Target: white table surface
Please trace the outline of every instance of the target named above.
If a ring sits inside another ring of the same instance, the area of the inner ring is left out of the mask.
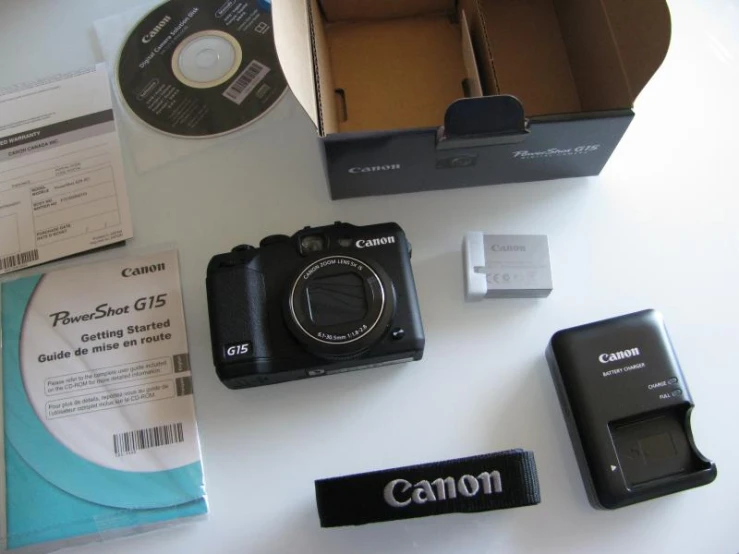
[[[258,126],[196,154],[141,175],[134,168],[125,135],[122,139],[135,231],[132,248],[176,241],[179,246],[198,413],[211,511],[209,520],[123,540],[77,548],[73,552],[363,553],[538,552],[694,552],[739,553],[739,371],[735,350],[739,340],[739,221],[737,217],[739,90],[739,4],[734,0],[673,0],[673,44],[664,65],[636,102],[637,116],[601,177],[331,202],[319,159],[319,148],[308,119],[290,94]],[[211,361],[204,278],[208,259],[233,245],[336,220],[365,224],[391,220],[403,225],[414,246],[413,263],[427,336],[423,362],[256,389],[229,391],[217,379]],[[587,500],[543,353],[551,333],[563,328],[649,307],[663,311],[696,404],[692,423],[698,447],[719,466],[714,484],[612,512],[594,511]],[[543,499],[537,507],[471,515],[454,515],[350,528],[321,530],[315,507],[313,479],[515,448],[535,450]],[[0,5],[0,86],[85,66],[99,60],[91,22],[131,7],[122,0],[1,0]],[[556,290],[545,300],[502,300],[468,304],[463,301],[460,244],[464,231],[549,234]]]

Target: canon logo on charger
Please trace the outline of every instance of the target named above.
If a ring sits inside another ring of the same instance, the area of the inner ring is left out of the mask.
[[[421,480],[414,484],[404,479],[396,479],[391,481],[385,486],[383,495],[386,503],[390,506],[396,508],[404,508],[412,503],[419,505],[456,498],[458,493],[463,496],[468,498],[476,496],[481,492],[485,495],[496,493],[502,493],[502,483],[500,474],[497,470],[490,472],[483,472],[476,477],[468,474],[461,476],[457,481],[454,477],[438,478],[431,482],[427,480]]]
[[[390,244],[394,244],[396,242],[395,237],[391,236],[378,238],[370,239],[361,239],[356,241],[355,246],[360,249],[365,248],[378,246]]]
[[[612,353],[604,353],[600,355],[598,359],[600,363],[604,364],[629,358],[634,357],[641,355],[640,349],[635,347],[630,349],[625,350]]]
[[[380,172],[398,170],[401,168],[401,164],[392,164],[388,165],[377,166],[363,167],[352,167],[347,171],[352,174],[367,173]]]
[[[165,15],[163,19],[148,33],[142,37],[142,43],[147,44],[171,21],[171,17],[169,15]]]

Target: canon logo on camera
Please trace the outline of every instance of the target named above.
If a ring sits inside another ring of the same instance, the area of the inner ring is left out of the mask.
[[[148,33],[142,37],[142,43],[147,44],[171,21],[171,17],[169,15],[165,15],[163,19]]]
[[[401,508],[410,505],[411,503],[419,505],[429,502],[434,502],[457,498],[458,493],[467,498],[477,496],[482,490],[483,496],[502,492],[502,483],[500,474],[497,470],[491,472],[482,472],[476,477],[466,474],[457,479],[452,477],[438,478],[433,481],[423,480],[413,484],[404,479],[396,479],[388,482],[383,491],[384,500],[390,507]]]
[[[395,244],[395,237],[391,236],[378,238],[370,239],[361,239],[356,241],[355,246],[360,249],[391,244]]]

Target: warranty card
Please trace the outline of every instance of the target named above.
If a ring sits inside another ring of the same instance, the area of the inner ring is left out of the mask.
[[[2,284],[3,379],[8,547],[13,547],[99,535],[102,531],[153,524],[207,512],[181,292],[177,252],[169,251],[59,270]]]
[[[0,90],[0,274],[89,250],[121,242],[132,237],[132,228],[124,178],[120,147],[113,114],[110,88],[105,65],[94,67]]]

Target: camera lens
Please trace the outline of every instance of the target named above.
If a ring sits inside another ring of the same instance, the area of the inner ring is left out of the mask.
[[[300,244],[302,253],[305,254],[317,253],[323,251],[325,248],[325,240],[322,236],[318,235],[310,235],[302,238]]]
[[[345,273],[316,278],[310,281],[305,290],[305,303],[310,320],[319,327],[346,324],[362,320],[367,314],[367,300],[362,279],[356,273]]]
[[[347,256],[335,255],[314,260],[300,271],[289,292],[287,307],[287,318],[288,326],[299,341],[315,355],[330,359],[350,358],[358,355],[377,343],[385,334],[392,320],[395,307],[395,295],[392,281],[380,267],[372,267],[367,261]]]

